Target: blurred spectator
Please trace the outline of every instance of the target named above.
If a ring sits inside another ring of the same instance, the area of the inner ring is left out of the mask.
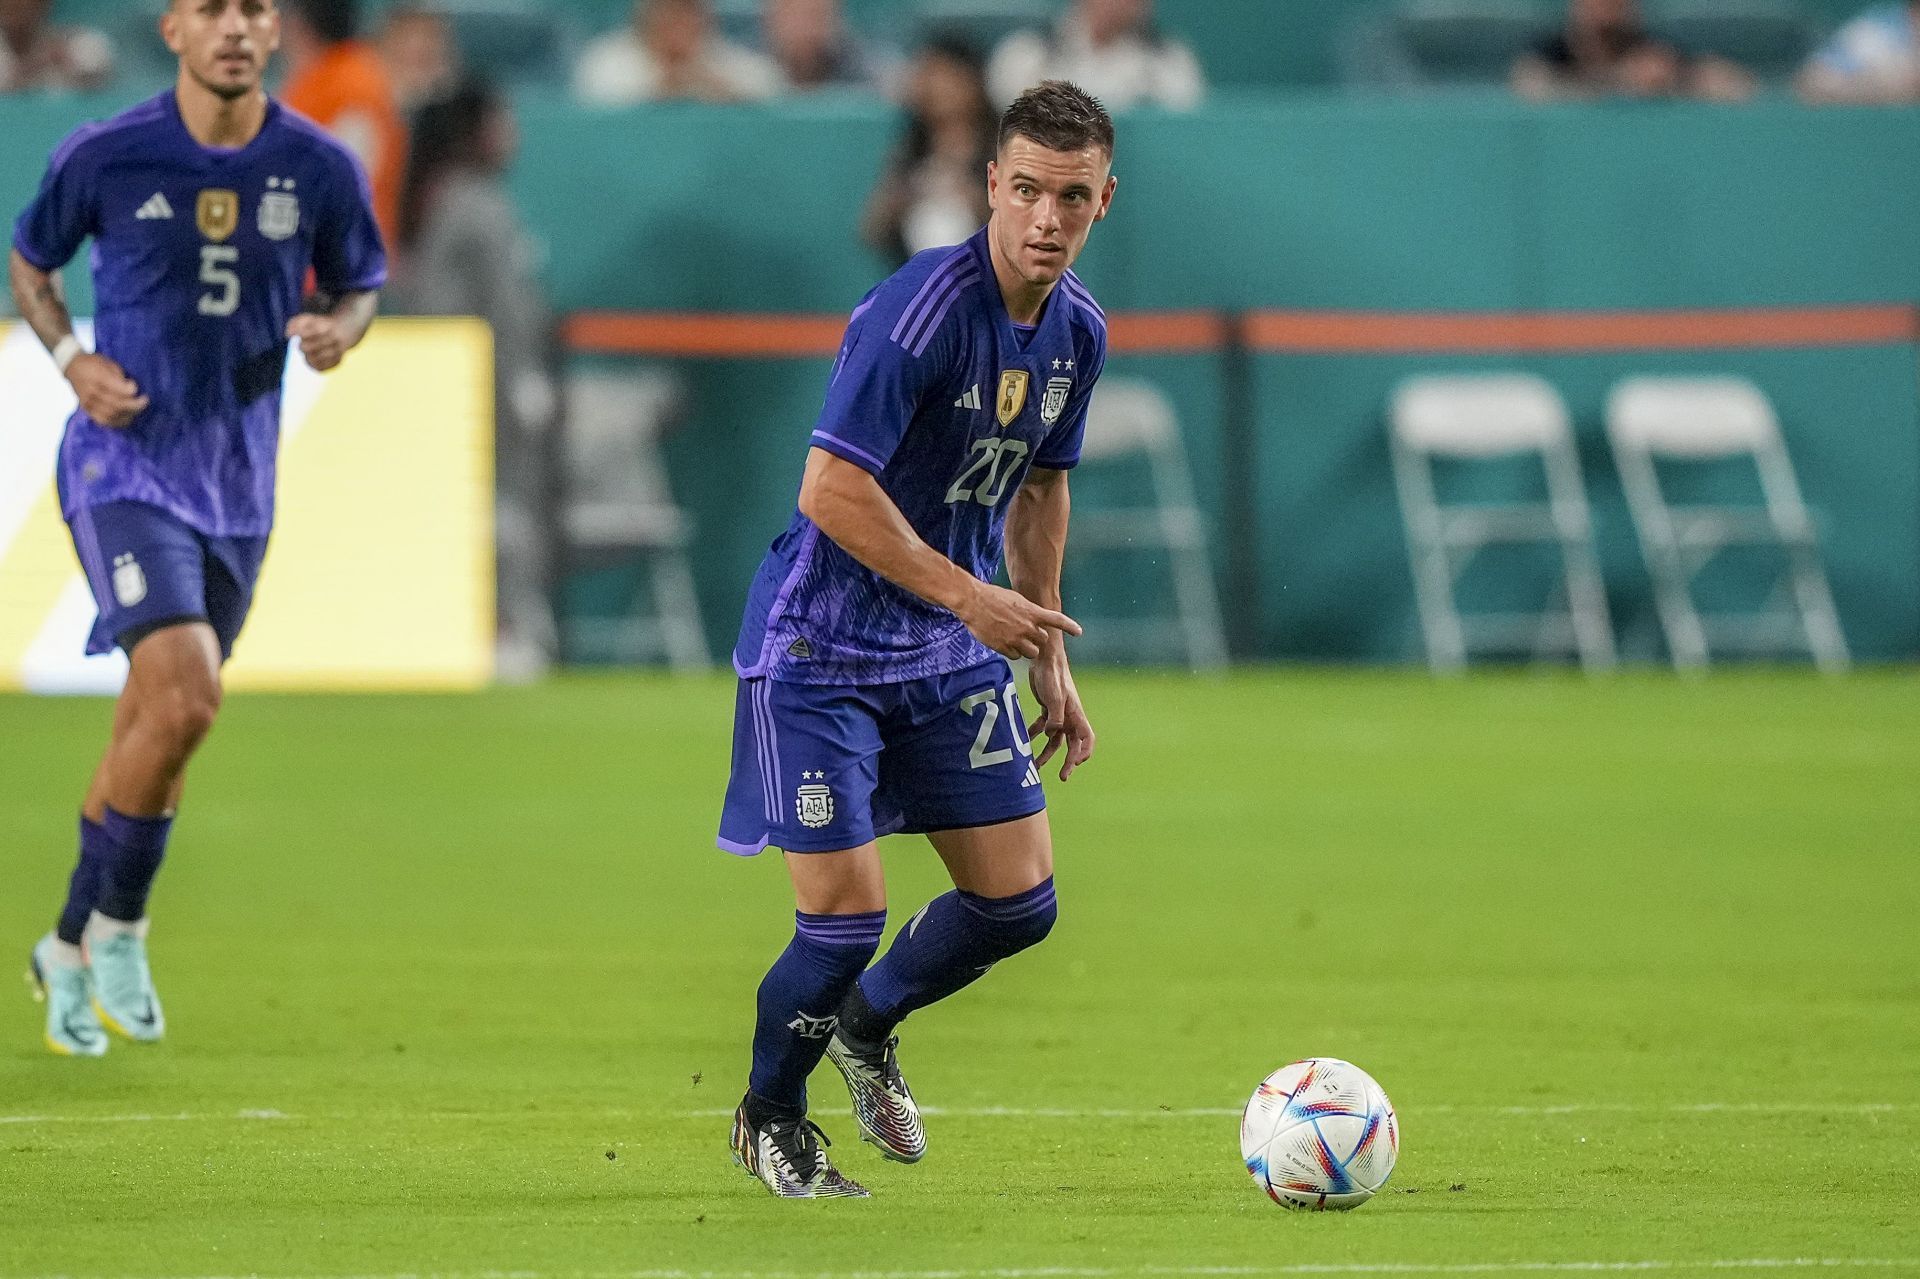
[[[779,93],[784,80],[778,66],[770,59],[726,41],[715,28],[708,0],[636,0],[630,26],[597,39],[588,46],[575,71],[574,92],[581,100],[598,105],[622,105],[658,99],[695,99],[719,102],[764,98]]]
[[[1843,26],[1826,45],[1814,54],[1798,78],[1797,86],[1804,97],[1815,102],[1888,103],[1920,101],[1920,0],[1909,3],[1886,3],[1870,8]]]
[[[402,4],[388,10],[376,44],[391,84],[396,104],[404,115],[410,115],[427,101],[449,93],[457,80],[458,66],[450,24],[444,14],[421,4]]]
[[[498,667],[503,678],[530,677],[543,671],[555,652],[557,636],[550,600],[550,446],[556,399],[550,365],[552,316],[537,274],[537,253],[512,204],[503,178],[517,150],[517,128],[505,101],[487,86],[472,82],[422,106],[416,118],[400,223],[401,274],[394,291],[396,305],[418,314],[479,316],[494,332],[496,525],[499,635]]]
[[[1188,46],[1161,34],[1152,25],[1152,0],[1075,0],[1050,32],[1022,31],[1007,37],[994,52],[987,77],[996,103],[1007,105],[1027,89],[1046,79],[1068,79],[1100,100],[1109,110],[1123,110],[1146,103],[1180,111],[1195,108],[1206,94],[1205,74]]]
[[[787,89],[802,92],[835,87],[877,87],[880,72],[870,51],[846,29],[839,0],[765,0],[761,18],[764,48],[781,69]]]
[[[1565,27],[1516,61],[1510,79],[1515,92],[1534,100],[1611,96],[1640,98],[1687,96],[1719,101],[1733,101],[1750,97],[1755,87],[1753,77],[1735,63],[1712,55],[1694,56],[1650,30],[1643,21],[1636,0],[1569,0]]]
[[[88,91],[101,88],[112,78],[114,53],[108,38],[99,32],[82,28],[62,28],[49,25],[51,0],[0,0],[0,94],[41,90]]]
[[[373,47],[357,38],[357,0],[285,0],[281,7],[283,49],[288,60],[287,81],[281,97],[287,105],[325,127],[354,153],[366,170],[371,183],[374,207],[385,240],[392,245],[397,230],[399,197],[406,159],[407,135],[384,64]]]
[[[961,243],[987,220],[986,168],[996,152],[998,115],[988,95],[983,64],[978,52],[961,39],[935,38],[918,52],[907,72],[902,94],[907,116],[905,131],[868,201],[862,224],[862,239],[897,265],[923,249]]]

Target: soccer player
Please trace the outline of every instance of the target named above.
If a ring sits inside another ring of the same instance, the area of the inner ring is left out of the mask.
[[[57,463],[61,506],[100,613],[87,651],[126,650],[131,663],[106,750],[83,800],[77,865],[55,930],[33,948],[30,973],[47,1005],[46,1041],[56,1053],[98,1057],[108,1046],[102,1023],[134,1041],[159,1040],[165,1026],[146,955],[148,893],[163,860],[188,761],[213,724],[221,700],[221,669],[248,612],[272,520],[281,385],[289,338],[298,338],[309,365],[331,370],[368,330],[387,268],[364,177],[344,147],[267,96],[261,80],[280,35],[274,0],[173,0],[159,23],[180,64],[176,86],[106,122],[80,127],[56,149],[38,194],[17,220],[8,266],[16,306],[76,391],[79,407],[68,423]],[[96,297],[95,352],[77,342],[57,274],[90,236]],[[322,294],[302,313],[302,292],[311,269]]]
[[[853,310],[807,459],[795,517],[765,558],[752,589],[735,655],[738,683],[733,759],[718,843],[737,855],[782,848],[797,898],[796,934],[760,985],[748,1091],[733,1121],[734,1159],[780,1197],[866,1196],[865,1189],[833,1169],[807,1111],[806,1079],[825,1053],[846,1077],[863,1137],[895,1161],[917,1162],[926,1150],[919,1114],[897,1063],[895,1027],[911,1012],[960,991],[994,964],[1044,939],[1055,920],[1052,845],[1038,769],[1063,747],[1062,781],[1092,755],[1095,739],[1068,666],[1063,637],[1081,628],[1061,611],[1060,572],[1069,516],[1067,472],[1079,459],[1089,397],[1106,359],[1104,314],[1069,269],[1112,202],[1113,123],[1097,101],[1065,82],[1046,82],[1006,111],[988,176],[989,224],[964,244],[920,253]],[[871,969],[887,912],[878,835],[925,832],[956,886],[917,913]],[[1027,657],[1039,716],[1025,726],[1007,658]],[[992,585],[1004,549],[1012,590]],[[1029,737],[1047,737],[1037,760]]]

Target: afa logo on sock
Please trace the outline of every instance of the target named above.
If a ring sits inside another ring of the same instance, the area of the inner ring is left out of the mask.
[[[808,1039],[824,1039],[831,1035],[838,1025],[838,1016],[816,1017],[803,1011],[787,1024],[787,1028]]]
[[[811,780],[824,778],[824,772],[802,772],[806,783],[798,787],[796,797],[797,816],[802,825],[810,829],[819,829],[830,825],[834,817],[834,803],[830,787],[823,782]]]

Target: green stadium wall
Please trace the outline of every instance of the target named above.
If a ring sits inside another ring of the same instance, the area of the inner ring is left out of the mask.
[[[1510,313],[1914,305],[1920,290],[1920,110],[1811,110],[1781,99],[1731,109],[1678,103],[1527,108],[1496,94],[1387,99],[1230,94],[1196,117],[1142,116],[1124,122],[1115,215],[1097,231],[1081,272],[1110,311],[1164,309]],[[1920,388],[1912,344],[1893,340],[1864,346],[1449,355],[1268,353],[1249,356],[1249,436],[1235,437],[1222,355],[1118,355],[1109,373],[1152,376],[1179,406],[1243,657],[1404,662],[1420,656],[1413,595],[1385,446],[1383,407],[1394,382],[1412,372],[1520,368],[1542,373],[1565,393],[1575,414],[1617,630],[1628,657],[1662,656],[1651,594],[1599,427],[1604,391],[1617,377],[1640,372],[1734,373],[1754,378],[1775,401],[1823,537],[1840,611],[1856,656],[1884,660],[1920,656]],[[511,184],[548,251],[548,282],[561,308],[844,314],[884,269],[851,232],[896,125],[884,107],[825,101],[765,108],[656,107],[593,113],[556,100],[523,103],[524,152]],[[686,361],[695,411],[667,447],[676,490],[701,523],[696,571],[717,648],[731,635],[754,563],[788,514],[825,359]],[[53,143],[76,119],[112,105],[69,100],[0,102],[0,204],[15,210],[28,197]],[[1152,574],[1109,563],[1083,566],[1074,594],[1104,614],[1156,605]],[[1474,604],[1545,595],[1551,564],[1524,555],[1465,587]],[[1759,588],[1761,566],[1736,564],[1707,590],[1728,603]],[[1227,536],[1233,485],[1250,489],[1252,526],[1237,549]],[[602,574],[575,593],[584,608],[619,592],[623,583]],[[1094,502],[1135,481],[1087,474],[1080,490]],[[1743,477],[1711,476],[1706,493],[1742,491]]]

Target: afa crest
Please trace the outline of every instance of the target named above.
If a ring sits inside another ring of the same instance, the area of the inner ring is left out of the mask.
[[[196,209],[196,225],[207,239],[218,242],[227,240],[238,226],[239,198],[235,191],[223,189],[205,189],[199,193]]]
[[[123,607],[130,608],[142,602],[148,594],[148,585],[143,570],[132,553],[116,556],[112,572],[112,586],[116,600]]]
[[[810,829],[819,829],[830,825],[834,816],[834,803],[830,787],[825,784],[803,784],[797,789],[796,802],[797,817],[802,825]]]
[[[1028,395],[1030,375],[1024,370],[1009,370],[1001,372],[997,400],[997,418],[1003,428],[1011,425],[1024,409]]]
[[[1065,377],[1054,377],[1049,380],[1043,399],[1041,410],[1042,422],[1050,426],[1057,421],[1064,409],[1073,385],[1073,379]]]
[[[296,234],[300,223],[300,209],[296,195],[285,192],[269,192],[262,197],[258,208],[257,223],[261,235],[269,240],[284,241]]]

